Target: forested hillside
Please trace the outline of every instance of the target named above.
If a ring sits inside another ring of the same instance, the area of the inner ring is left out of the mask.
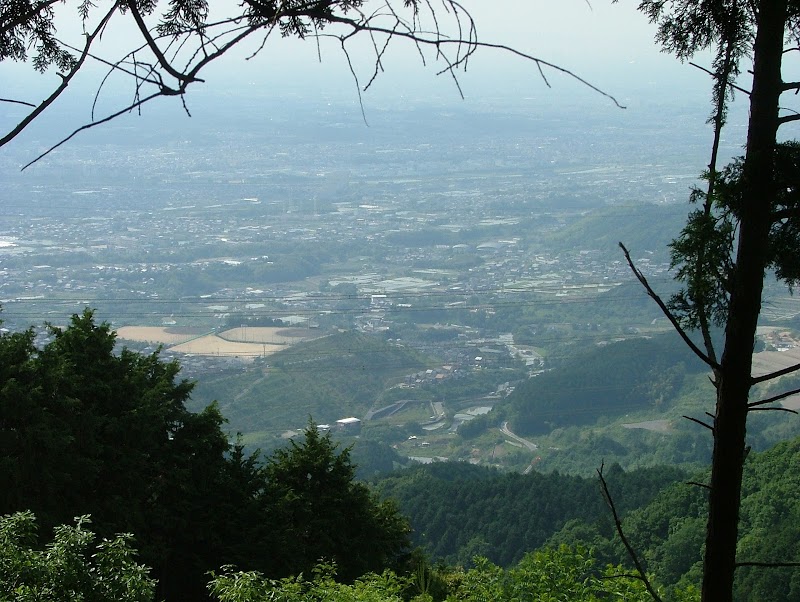
[[[566,361],[562,367],[530,379],[517,388],[504,407],[500,416],[510,421],[516,433],[527,435],[546,433],[557,427],[593,423],[599,418],[646,410],[661,411],[668,408],[681,391],[687,376],[702,373],[707,369],[686,347],[673,332],[651,338],[636,338],[591,348]]]
[[[299,429],[312,417],[317,424],[328,423],[351,416],[361,417],[369,410],[384,390],[400,380],[402,376],[426,367],[428,360],[412,349],[388,343],[382,339],[351,331],[334,334],[297,345],[269,357],[266,363],[237,375],[204,379],[195,389],[190,408],[197,408],[219,399],[221,410],[229,421],[231,430],[247,433],[247,443],[272,446],[275,438],[289,428]]]
[[[71,559],[83,585],[135,600],[151,600],[153,591],[168,601],[204,597],[210,571],[231,564],[250,573],[219,572],[212,587],[218,598],[246,583],[271,591],[380,591],[407,599],[428,594],[438,601],[451,594],[472,601],[480,590],[490,599],[513,599],[520,588],[536,592],[526,580],[541,577],[547,592],[575,600],[591,600],[590,590],[640,599],[642,592],[634,582],[602,579],[603,564],[629,565],[596,479],[552,473],[511,474],[463,463],[437,463],[398,471],[374,483],[383,499],[356,481],[350,452],[309,423],[304,435],[268,456],[246,455],[240,445],[230,443],[222,430],[224,418],[215,404],[194,415],[184,407],[193,385],[176,379],[179,365],[126,350],[115,352],[114,332],[86,311],[63,329],[50,327],[48,340],[34,346],[34,331],[0,334],[0,514],[31,510],[37,515],[41,541],[31,514],[19,514],[0,520],[0,589],[21,579],[35,588],[68,587],[54,566],[32,574],[23,567],[57,562],[56,551]],[[708,479],[705,472],[692,475],[671,466],[627,471],[607,462],[605,473],[626,533],[657,582],[670,591],[691,591],[698,581],[705,518],[705,489],[696,485]],[[797,562],[796,542],[800,535],[800,511],[793,502],[800,483],[800,437],[747,458],[739,555],[744,562]],[[736,582],[739,599],[755,602],[799,599],[800,578],[794,568],[741,567]],[[92,530],[104,538],[123,531],[134,534],[137,557],[125,537],[94,548],[86,520],[56,532],[54,544],[41,553],[52,527],[88,513],[92,516]],[[139,576],[128,583],[141,591],[136,598],[118,581],[109,590],[100,579],[111,566]],[[411,541],[440,566],[435,570],[409,551]],[[353,586],[347,585],[368,572],[394,568],[377,582],[370,577]],[[104,567],[84,563],[105,562],[109,544],[117,551]],[[623,567],[607,570],[619,575],[630,571]],[[262,576],[288,579],[261,583]],[[139,562],[152,567],[151,580]],[[335,563],[318,566],[320,558]],[[311,581],[293,577],[303,572]]]
[[[800,507],[797,503],[797,492],[800,488],[800,438],[778,444],[765,452],[749,454],[745,465],[740,532],[737,556],[738,562],[773,563],[791,563],[800,561],[797,545],[800,534]],[[701,486],[676,481],[658,494],[653,500],[642,507],[631,511],[623,521],[624,530],[648,570],[659,583],[669,587],[698,584],[701,573],[701,550],[704,540],[707,511],[706,491]],[[797,567],[772,567],[744,566],[736,569],[736,600],[752,602],[774,602],[800,599],[800,572]],[[554,546],[562,543],[587,545],[599,552],[601,562],[627,562],[627,554],[617,538],[609,538],[603,519],[596,521],[582,519],[568,524],[549,541]],[[692,476],[689,480],[698,483],[708,482],[708,470]],[[625,503],[625,493],[621,491],[614,496],[619,504]]]
[[[547,235],[548,246],[557,251],[564,251],[578,249],[592,249],[611,259],[623,259],[618,245],[619,241],[625,241],[627,246],[636,253],[646,253],[649,260],[660,262],[668,261],[668,245],[686,219],[686,206],[679,204],[644,204],[637,206],[609,206],[590,212],[565,228]],[[611,219],[616,225],[613,229],[609,229],[608,224]]]
[[[556,472],[547,475],[536,473],[525,475],[501,473],[495,470],[463,464],[433,464],[399,472],[377,482],[382,494],[397,500],[402,513],[410,518],[413,541],[433,557],[453,564],[470,565],[475,555],[485,556],[490,560],[503,566],[518,562],[526,552],[537,549],[569,520],[575,519],[603,525],[603,533],[610,538],[614,533],[607,506],[601,496],[598,479],[562,475]],[[686,474],[676,468],[662,467],[625,472],[617,466],[607,468],[608,477],[619,499],[620,511],[625,512],[648,503],[666,486],[686,479]]]

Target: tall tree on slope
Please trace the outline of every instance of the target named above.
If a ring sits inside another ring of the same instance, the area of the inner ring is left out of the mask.
[[[693,350],[711,367],[717,394],[710,430],[714,439],[702,596],[703,601],[726,602],[732,600],[735,567],[751,564],[736,557],[743,464],[746,456],[746,424],[750,411],[781,408],[773,404],[797,390],[762,400],[750,400],[753,385],[799,370],[800,365],[769,374],[754,376],[752,359],[766,273],[769,268],[791,286],[797,281],[798,256],[786,250],[797,247],[798,204],[795,198],[800,185],[796,146],[778,144],[779,126],[798,119],[798,114],[782,115],[779,104],[783,92],[800,90],[800,83],[783,81],[782,66],[785,54],[798,48],[784,48],[787,38],[796,46],[800,31],[800,7],[795,0],[643,0],[638,7],[658,26],[657,41],[684,61],[700,50],[714,50],[714,110],[711,118],[715,131],[711,162],[705,176],[708,190],[695,192],[694,199],[703,201],[702,208],[692,213],[686,228],[672,246],[674,265],[685,288],[667,304],[660,299],[624,250],[632,269]],[[745,156],[720,173],[716,165],[720,133],[725,121],[727,102],[735,88],[749,97],[750,108]],[[734,82],[742,61],[752,57],[752,88],[748,91],[737,87]],[[708,332],[713,322],[725,327],[725,342],[719,360]],[[701,329],[705,350],[693,344],[686,334],[688,328]]]

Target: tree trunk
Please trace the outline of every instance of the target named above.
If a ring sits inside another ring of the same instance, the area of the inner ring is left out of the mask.
[[[743,169],[744,187],[735,270],[726,329],[726,339],[722,357],[714,426],[714,444],[702,592],[702,602],[731,602],[735,567],[749,391],[751,386],[752,355],[765,273],[771,207],[774,196],[774,157],[778,125],[778,103],[781,92],[781,65],[788,0],[761,0],[754,49],[753,88],[751,96],[746,157]]]

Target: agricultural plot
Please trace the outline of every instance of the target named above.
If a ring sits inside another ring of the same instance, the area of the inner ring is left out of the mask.
[[[302,328],[268,327],[255,327],[243,326],[236,328],[230,329],[220,333],[219,337],[228,341],[246,343],[270,344],[279,345],[291,345],[306,340],[316,338],[320,336],[320,331]]]
[[[170,327],[130,326],[125,326],[117,329],[117,335],[119,339],[157,344],[172,345],[180,344],[205,333],[196,329],[185,329]]]
[[[296,328],[270,327],[239,327],[217,334],[199,329],[185,329],[165,327],[150,327],[126,326],[117,330],[119,339],[165,345],[173,352],[205,356],[238,357],[243,359],[261,357],[273,354],[299,342],[320,336],[319,331]]]

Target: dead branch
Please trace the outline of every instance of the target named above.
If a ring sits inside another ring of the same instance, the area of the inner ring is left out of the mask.
[[[74,130],[71,134],[52,146],[21,168],[22,172],[70,140],[81,132],[98,126],[108,122],[139,107],[155,98],[166,95],[163,91],[158,91],[131,104],[109,115],[102,119],[84,125]]]
[[[692,485],[700,487],[709,490],[711,489],[711,486],[707,484],[695,481],[689,481],[685,484],[690,485]]]
[[[18,135],[59,97],[67,88],[70,82],[82,67],[86,59],[89,55],[89,51],[94,41],[102,32],[114,13],[119,9],[119,3],[115,2],[91,34],[86,34],[86,41],[82,52],[78,59],[66,75],[61,75],[61,82],[57,88],[43,101],[38,105],[10,131],[0,139],[0,147],[4,145]]]
[[[748,408],[752,409],[761,406],[776,402],[789,397],[796,394],[800,393],[800,388],[796,388],[782,393],[766,399],[760,401],[752,402],[748,403]]]
[[[713,432],[714,432],[714,427],[698,419],[691,417],[687,415],[683,415],[682,417],[706,428]]]
[[[181,83],[194,81],[194,79],[182,73],[178,72],[166,58],[153,38],[138,9],[136,1],[129,0],[126,4],[131,13],[138,28],[148,47],[158,61],[158,62],[165,71]]]
[[[627,262],[631,270],[650,296],[656,303],[670,322],[676,331],[695,355],[716,372],[720,369],[719,364],[710,358],[691,340],[678,321],[657,293],[652,289],[643,273],[636,267],[631,258],[628,250],[621,241],[618,246],[622,249]]]
[[[772,406],[770,407],[759,407],[749,408],[748,412],[749,411],[780,411],[794,414],[798,414],[798,411],[788,408],[781,406]]]
[[[479,41],[472,16],[455,0],[441,0],[441,8],[426,0],[427,14],[433,19],[433,31],[426,30],[416,9],[408,20],[387,0],[374,12],[366,13],[342,0],[311,1],[290,7],[282,4],[278,10],[255,17],[244,12],[212,23],[178,25],[167,33],[149,27],[137,3],[132,0],[117,0],[91,35],[87,35],[87,42],[74,66],[51,96],[38,106],[0,141],[0,147],[15,137],[48,107],[65,90],[68,83],[89,57],[110,68],[95,96],[91,119],[27,164],[23,170],[40,160],[80,132],[106,122],[131,110],[140,110],[144,104],[162,96],[183,96],[191,83],[202,82],[199,75],[203,69],[253,33],[267,29],[267,37],[275,27],[283,28],[286,20],[308,19],[314,38],[332,37],[338,40],[356,83],[358,79],[346,46],[351,37],[363,32],[371,37],[375,62],[374,71],[363,89],[357,84],[362,116],[364,112],[361,92],[367,90],[383,68],[383,62],[389,43],[402,38],[414,45],[425,63],[424,48],[432,48],[445,65],[438,74],[450,74],[459,93],[464,96],[455,70],[466,69],[469,59],[480,48],[500,50],[533,62],[545,85],[550,86],[545,69],[556,71],[573,79],[610,100],[618,107],[625,108],[615,97],[568,69],[505,45]],[[114,12],[129,14],[142,44],[119,60],[110,60],[90,52],[91,43],[103,30]],[[111,73],[120,73],[134,80],[133,99],[126,107],[101,119],[95,119],[94,110],[97,98]],[[453,22],[455,37],[451,37],[440,27],[442,16],[445,12]],[[344,34],[323,34],[317,28],[318,24],[344,27]],[[36,11],[53,4],[53,0],[39,0]],[[145,51],[155,58],[151,61],[143,60],[136,54]],[[299,28],[295,34],[304,39],[308,33]],[[184,55],[185,64],[178,66],[179,54]],[[333,13],[338,7],[343,9],[339,15]],[[149,85],[155,89],[150,93],[145,89]],[[67,44],[59,42],[63,48],[72,48]],[[253,6],[249,1],[241,6]],[[192,48],[184,48],[191,42]]]
[[[638,557],[635,551],[624,533],[620,518],[617,511],[606,480],[603,474],[604,464],[602,462],[600,467],[597,472],[601,485],[603,497],[612,513],[616,530],[637,570],[637,574],[633,577],[643,582],[648,592],[657,602],[662,602],[660,597],[650,582]]]
[[[716,79],[718,75],[712,71],[696,63],[690,61],[688,64],[706,73]],[[731,82],[727,82],[727,86],[732,89],[741,92],[749,97],[752,92]]]
[[[795,372],[800,371],[800,364],[795,364],[795,365],[770,373],[760,376],[751,378],[751,385],[757,384],[778,378]]]
[[[0,98],[0,102],[23,105],[36,108],[35,104],[25,101],[18,100],[12,99]]]

